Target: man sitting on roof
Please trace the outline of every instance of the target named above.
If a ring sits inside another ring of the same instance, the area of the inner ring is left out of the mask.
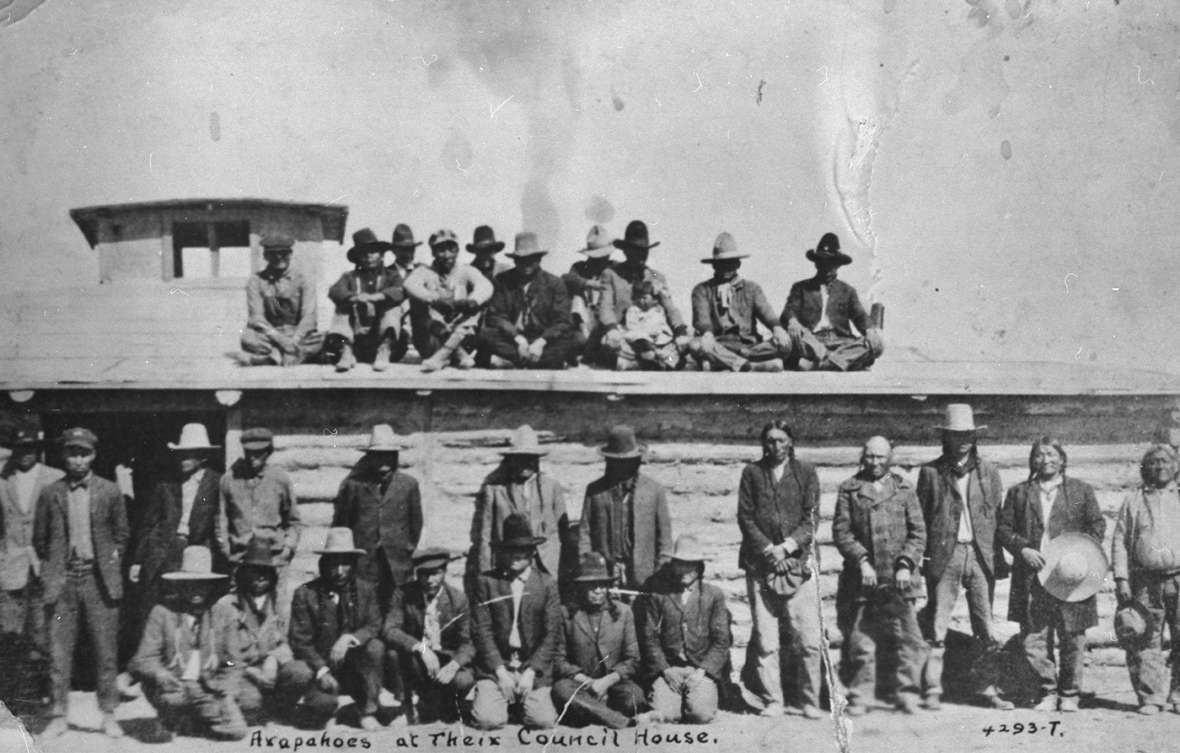
[[[348,260],[357,266],[354,271],[344,273],[327,293],[336,307],[325,348],[336,355],[336,370],[342,372],[351,370],[359,360],[371,362],[375,371],[382,371],[405,354],[407,340],[401,336],[401,321],[399,305],[404,301],[403,279],[394,267],[386,268],[383,263],[383,253],[394,248],[393,244],[379,240],[371,229],[363,228],[353,234],[353,246],[347,253]]]
[[[291,268],[293,238],[282,234],[268,234],[260,240],[267,266],[249,278],[246,287],[248,320],[240,341],[243,352],[238,355],[240,365],[291,365],[315,361],[321,353],[324,334],[316,331],[316,307],[314,282]]]

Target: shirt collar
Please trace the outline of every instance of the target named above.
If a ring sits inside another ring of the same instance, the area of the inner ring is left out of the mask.
[[[518,580],[523,583],[526,582],[531,575],[532,571],[532,565],[531,565],[514,578],[514,580]]]
[[[1063,476],[1059,473],[1055,478],[1047,482],[1039,480],[1036,482],[1042,493],[1048,493],[1054,491],[1062,486],[1063,480]]]
[[[268,281],[273,283],[291,276],[291,270],[289,266],[287,269],[280,271],[273,271],[268,268],[265,268],[259,272],[259,276]]]
[[[76,481],[72,480],[67,480],[67,484],[70,491],[73,491],[80,488],[84,489],[88,489],[93,473],[89,471],[84,477]]]

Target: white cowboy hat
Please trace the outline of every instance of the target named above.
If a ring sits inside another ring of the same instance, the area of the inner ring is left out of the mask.
[[[175,581],[191,581],[202,580],[211,581],[225,579],[228,575],[214,573],[212,569],[212,555],[209,547],[193,545],[185,547],[182,554],[182,561],[179,571],[164,573],[161,577],[166,580]]]
[[[369,446],[363,448],[363,452],[395,452],[407,449],[409,445],[396,435],[391,424],[377,424],[372,427]]]
[[[364,550],[355,547],[352,529],[343,527],[333,527],[328,531],[323,548],[314,550],[312,552],[319,555],[338,554],[348,554],[359,555],[366,554]]]
[[[1044,566],[1038,571],[1038,579],[1049,594],[1062,601],[1075,602],[1084,600],[1097,593],[1103,585],[1109,565],[1101,545],[1089,536],[1076,532],[1066,532],[1052,539],[1046,544],[1042,553],[1046,561]]]
[[[183,425],[178,443],[167,442],[168,448],[173,451],[202,450],[210,450],[219,449],[218,445],[211,444],[205,426],[200,423],[190,423]]]
[[[736,242],[730,233],[726,232],[722,232],[717,237],[714,243],[711,257],[701,259],[701,263],[710,264],[720,261],[729,260],[737,260],[748,258],[750,254],[744,254],[739,252]]]
[[[542,448],[535,430],[530,425],[522,425],[513,431],[508,440],[508,446],[500,451],[500,455],[531,455],[542,456],[548,454],[548,450]]]
[[[980,431],[988,427],[985,425],[975,426],[972,407],[968,404],[953,403],[946,406],[945,411],[945,424],[937,427],[942,430],[956,432],[969,432]]]

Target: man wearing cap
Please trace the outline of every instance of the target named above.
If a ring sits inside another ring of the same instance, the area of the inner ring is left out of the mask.
[[[972,407],[967,404],[948,404],[941,427],[942,453],[939,458],[920,467],[917,490],[927,534],[923,561],[927,598],[921,621],[930,648],[923,673],[924,705],[933,710],[940,708],[945,640],[954,607],[961,591],[965,589],[973,635],[986,646],[992,645],[992,602],[996,577],[1006,577],[1007,565],[996,544],[996,525],[1001,505],[1003,487],[997,466],[980,457],[977,442],[978,432],[987,427],[975,425]],[[981,690],[982,701],[995,709],[1010,710],[1014,704],[1001,698],[994,686],[988,685]]]
[[[510,269],[509,265],[498,260],[495,255],[504,248],[504,243],[496,239],[494,231],[490,226],[482,225],[475,228],[473,235],[473,242],[466,245],[466,250],[474,256],[470,266],[480,272],[488,281],[493,283],[500,274]]]
[[[888,664],[896,666],[896,705],[904,713],[916,713],[921,686],[921,671],[925,646],[913,607],[921,589],[915,574],[925,548],[925,532],[920,504],[912,484],[891,470],[893,447],[885,437],[873,436],[862,448],[859,473],[840,484],[832,528],[833,542],[845,561],[837,589],[837,618],[846,641],[849,666],[841,673],[848,678],[849,701],[845,711],[854,717],[866,713],[876,695],[878,641],[894,655]]]
[[[430,236],[429,243],[433,256],[432,266],[418,266],[405,281],[406,292],[410,299],[410,314],[415,349],[423,359],[422,370],[428,372],[440,370],[451,363],[465,369],[474,366],[475,333],[484,307],[492,297],[493,285],[478,271],[466,265],[456,265],[459,247],[454,231],[441,229]]]
[[[261,240],[266,267],[249,278],[246,288],[248,322],[241,336],[242,355],[239,360],[244,365],[292,365],[317,360],[323,345],[323,334],[317,331],[315,282],[291,268],[293,238],[282,234],[267,234]]]
[[[211,610],[226,576],[213,572],[211,551],[205,546],[190,546],[185,549],[178,567],[162,576],[176,597],[152,608],[136,654],[129,666],[130,671],[143,685],[146,697],[158,714],[158,732],[167,741],[179,727],[224,740],[239,740],[247,736],[248,728],[237,700],[241,676],[233,635],[226,624],[215,619]]]
[[[357,562],[365,551],[354,546],[352,530],[334,527],[328,531],[325,547],[314,551],[319,555],[319,577],[299,587],[293,596],[289,640],[295,660],[289,669],[290,687],[304,696],[295,716],[310,727],[322,727],[336,714],[338,695],[346,694],[352,697],[359,713],[361,728],[372,731],[381,727],[376,717],[385,647],[380,639],[381,613],[375,588],[371,583],[356,577]]]
[[[658,302],[665,312],[676,339],[677,347],[682,350],[686,348],[691,338],[682,314],[673,301],[670,289],[664,275],[647,265],[649,254],[660,242],[650,243],[648,229],[644,221],[634,220],[628,224],[623,239],[613,240],[614,246],[622,250],[625,257],[623,261],[615,264],[603,275],[602,297],[599,304],[599,321],[603,331],[603,345],[615,354],[622,348],[624,340],[622,329],[625,312],[633,304],[633,286],[644,281],[649,281],[654,285]]]
[[[477,576],[471,595],[476,678],[472,708],[472,722],[478,729],[500,729],[512,719],[527,727],[545,729],[556,725],[557,715],[551,696],[554,664],[562,639],[562,616],[557,585],[553,578],[535,566],[536,547],[546,539],[533,535],[526,517],[513,513],[504,523],[503,537],[492,544],[496,555],[496,567]]]
[[[569,272],[562,276],[571,302],[571,313],[574,330],[574,351],[582,356],[584,363],[602,363],[610,366],[614,356],[610,351],[603,351],[601,342],[603,334],[599,313],[606,281],[605,274],[612,264],[611,256],[614,246],[614,238],[603,225],[595,225],[588,231],[586,246],[577,251],[586,257],[572,265]]]
[[[540,470],[540,458],[549,453],[540,445],[536,432],[525,424],[514,431],[508,441],[508,446],[500,451],[502,459],[498,467],[485,478],[477,494],[471,530],[471,547],[467,561],[467,576],[469,585],[472,578],[494,566],[493,545],[502,538],[505,522],[513,514],[522,515],[541,540],[537,548],[537,558],[541,569],[554,578],[559,572],[561,545],[567,535],[568,523],[564,489],[555,477]]]
[[[357,575],[377,587],[381,605],[387,605],[395,588],[407,582],[411,575],[410,555],[419,542],[423,524],[420,488],[416,479],[398,469],[399,452],[407,447],[388,424],[378,424],[373,427],[368,446],[363,450],[364,454],[341,484],[335,497],[332,525],[350,529],[365,555],[359,561]]]
[[[569,298],[561,279],[541,269],[541,259],[549,250],[541,248],[534,233],[523,232],[516,235],[514,252],[508,255],[517,266],[499,276],[482,327],[477,335],[480,365],[496,368],[524,368],[563,369],[573,344],[573,331]]]
[[[49,637],[52,655],[50,678],[52,702],[50,721],[43,734],[46,739],[62,735],[68,728],[66,717],[79,623],[84,619],[88,629],[97,677],[98,706],[102,714],[102,731],[113,738],[124,735],[113,716],[120,697],[116,681],[119,603],[123,595],[122,563],[129,535],[123,496],[118,485],[91,472],[96,455],[97,437],[88,429],[79,427],[66,430],[59,439],[65,476],[44,488],[35,506],[33,545],[42,564],[45,602],[50,608]]]
[[[582,553],[597,552],[604,556],[616,586],[631,590],[639,589],[663,565],[670,560],[673,539],[665,488],[655,480],[639,471],[646,448],[638,443],[634,429],[626,424],[612,427],[605,444],[598,449],[605,462],[604,475],[587,485],[579,528],[579,549]]]
[[[218,537],[223,547],[223,554],[233,566],[239,563],[251,542],[256,538],[265,542],[274,558],[273,564],[278,570],[278,593],[283,595],[288,566],[296,551],[302,527],[294,485],[286,471],[268,461],[274,451],[273,433],[265,427],[251,427],[241,432],[240,439],[243,454],[220,479],[220,490],[223,512],[217,519],[222,529]]]
[[[464,593],[446,582],[447,564],[457,557],[443,547],[428,547],[414,552],[412,559],[415,570],[415,579],[396,590],[384,622],[382,636],[387,646],[395,652],[405,691],[402,702],[408,716],[416,710],[417,722],[424,723],[438,719],[452,721],[458,718],[457,707],[473,687],[475,681],[471,666],[475,653],[471,635],[468,601]],[[417,696],[417,709],[412,709],[412,694]]]
[[[31,427],[19,426],[2,444],[12,452],[0,473],[0,634],[8,633],[23,634],[44,652],[48,654],[47,628],[40,563],[33,542],[34,520],[37,500],[44,489],[64,476],[62,472],[41,462],[44,443]]]
[[[393,267],[385,268],[383,261],[384,253],[397,245],[379,240],[370,228],[362,228],[353,234],[353,247],[348,250],[346,258],[356,266],[354,270],[343,274],[327,292],[335,308],[324,350],[336,355],[336,370],[343,372],[353,368],[358,360],[372,363],[374,370],[384,370],[394,361],[400,360],[408,346],[408,339],[403,334],[401,305],[405,299],[402,275]],[[413,243],[411,233],[407,242]]]
[[[252,724],[261,724],[268,711],[281,713],[289,710],[299,698],[299,691],[291,686],[296,679],[292,674],[293,654],[287,639],[287,622],[279,615],[276,589],[279,582],[279,576],[269,539],[255,537],[250,540],[238,562],[233,576],[236,587],[235,591],[221,597],[212,608],[213,620],[218,629],[226,633],[234,650],[233,659],[241,672],[235,695],[242,712]]]
[[[821,690],[821,630],[817,590],[811,581],[811,551],[818,514],[820,487],[814,465],[795,458],[793,433],[786,421],[774,420],[764,426],[761,433],[762,459],[744,466],[739,483],[737,521],[742,537],[738,565],[745,571],[748,601],[751,607],[752,631],[743,677],[751,691],[763,701],[763,716],[782,716],[785,699],[780,667],[786,667],[798,680],[794,702],[808,720],[823,717],[818,707]]]
[[[1085,535],[1101,561],[1101,574],[1108,569],[1101,550],[1106,524],[1091,485],[1066,475],[1067,454],[1060,440],[1045,435],[1034,442],[1029,453],[1029,478],[1008,490],[997,523],[996,540],[1013,555],[1012,577],[1007,619],[1021,624],[1021,639],[1028,662],[1041,680],[1041,698],[1035,710],[1077,712],[1086,644],[1084,631],[1098,624],[1096,595],[1065,588],[1054,562],[1047,561],[1050,544],[1066,534]],[[1060,654],[1060,665],[1055,665],[1052,649],[1055,643]]]
[[[1180,493],[1177,486],[1178,457],[1168,444],[1156,444],[1144,454],[1140,468],[1142,485],[1127,495],[1117,516],[1112,548],[1112,557],[1117,596],[1120,606],[1136,604],[1148,617],[1143,635],[1137,639],[1124,642],[1131,682],[1139,701],[1141,714],[1154,715],[1170,703],[1173,712],[1180,713]],[[1166,651],[1163,635],[1166,624],[1170,639],[1170,651]]]
[[[695,286],[692,292],[693,327],[696,335],[689,344],[689,350],[700,363],[709,363],[712,368],[733,371],[782,371],[783,357],[790,349],[790,340],[785,329],[781,326],[760,286],[739,276],[741,261],[749,255],[740,253],[732,236],[724,231],[715,239],[712,256],[701,261],[713,265],[713,277]],[[759,322],[772,333],[770,341],[764,341],[758,330]]]
[[[852,263],[851,257],[841,252],[838,236],[826,232],[814,250],[807,250],[806,257],[816,265],[815,277],[793,283],[779,321],[790,337],[790,348],[787,359],[787,366],[793,369],[851,371],[867,369],[882,354],[884,347],[880,326],[870,320],[853,287],[837,279],[838,267]],[[850,324],[856,326],[855,334]]]
[[[642,612],[640,642],[643,666],[642,675],[651,685],[651,700],[656,721],[704,724],[712,721],[718,711],[720,683],[728,679],[731,617],[722,592],[718,587],[703,582],[706,557],[696,537],[682,534],[676,540],[670,561],[648,580],[644,590],[649,592],[638,601],[636,609]]]
[[[220,475],[208,467],[210,456],[219,446],[211,444],[205,427],[197,422],[184,425],[178,443],[167,443],[176,463],[177,473],[173,478],[157,483],[149,497],[129,570],[129,581],[140,584],[139,605],[142,619],[146,619],[163,594],[162,575],[177,568],[186,547],[191,545],[206,547],[220,555],[224,548],[217,537],[223,525],[220,521]]]
[[[614,578],[605,558],[597,552],[582,553],[575,583],[578,592],[576,606],[563,608],[563,639],[558,645],[552,701],[564,710],[563,722],[573,725],[601,725],[615,729],[629,727],[646,706],[643,690],[634,680],[640,668],[640,656],[635,621],[630,608],[611,599],[609,589]]]

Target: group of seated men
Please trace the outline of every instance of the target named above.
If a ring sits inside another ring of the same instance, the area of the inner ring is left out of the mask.
[[[42,464],[36,435],[17,434],[0,486],[5,565],[0,572],[26,571],[27,586],[0,591],[1,632],[22,632],[48,617],[51,705],[47,738],[65,732],[68,694],[80,621],[88,624],[105,734],[124,734],[113,715],[120,697],[115,639],[124,593],[124,566],[131,582],[159,581],[139,593],[145,618],[129,671],[157,712],[160,738],[182,733],[237,739],[269,717],[312,728],[349,715],[360,728],[461,718],[479,729],[594,724],[617,728],[657,721],[708,723],[723,704],[751,710],[731,680],[731,618],[723,591],[703,580],[709,554],[694,535],[674,536],[667,491],[640,469],[646,450],[629,426],[613,427],[599,450],[605,472],[586,487],[577,536],[572,536],[562,485],[540,465],[546,449],[527,425],[515,431],[477,494],[461,589],[447,579],[452,550],[420,546],[423,518],[418,482],[397,468],[404,444],[388,425],[376,425],[359,461],[339,487],[316,578],[296,588],[287,618],[280,587],[298,542],[300,525],[289,477],[270,462],[274,438],[263,428],[242,433],[243,456],[221,477],[207,465],[214,450],[202,425],[189,424],[174,445],[179,474],[154,491],[136,552],[125,558],[129,533],[121,489],[91,471],[99,440],[86,428],[69,429],[58,439],[64,474]],[[1038,685],[1026,699],[1039,712],[1078,711],[1087,631],[1097,623],[1096,596],[1110,567],[1102,548],[1105,523],[1091,486],[1066,474],[1067,454],[1061,441],[1046,435],[1031,444],[1028,479],[1004,491],[996,467],[981,456],[971,406],[947,405],[940,457],[922,466],[915,485],[892,470],[892,443],[876,435],[864,444],[857,473],[839,485],[831,535],[844,561],[837,594],[837,620],[844,637],[838,687],[827,688],[833,706],[855,717],[886,701],[905,713],[940,709],[945,643],[955,603],[964,589],[976,640],[991,645],[992,593],[1012,562],[1009,619],[1020,623],[1019,655]],[[753,630],[740,676],[762,716],[782,716],[790,704],[802,718],[818,719],[825,684],[815,545],[820,490],[815,466],[795,457],[795,439],[787,423],[775,420],[762,428],[762,458],[742,469],[736,511]],[[1175,447],[1154,443],[1140,462],[1142,483],[1128,495],[1117,517],[1111,553],[1119,609],[1114,622],[1143,715],[1179,710],[1177,594],[1180,590],[1180,470]],[[1013,709],[995,672],[957,679],[993,709]],[[147,549],[158,550],[160,565],[149,569]]]
[[[387,243],[367,227],[355,232],[347,257],[355,266],[328,289],[334,312],[327,333],[317,332],[315,286],[291,266],[293,239],[271,234],[260,239],[267,265],[247,283],[248,321],[242,335],[239,361],[245,365],[327,362],[343,373],[363,361],[381,372],[404,357],[412,343],[426,372],[451,367],[558,369],[577,364],[626,370],[706,369],[735,371],[828,370],[866,370],[883,351],[880,316],[872,320],[853,288],[837,278],[839,268],[852,262],[833,233],[827,233],[805,256],[816,265],[816,276],[793,284],[780,315],[775,313],[760,285],[739,275],[743,255],[730,233],[720,233],[704,263],[712,266],[713,275],[692,289],[690,322],[676,305],[665,277],[647,264],[654,247],[643,221],[632,221],[618,240],[599,224],[592,227],[580,252],[585,257],[560,278],[541,268],[546,250],[533,232],[517,233],[509,269],[495,258],[505,245],[488,225],[478,227],[466,249],[473,257],[471,265],[459,264],[459,241],[453,230],[441,229],[429,236],[431,263],[416,263],[413,231],[400,223]],[[611,259],[614,249],[622,250],[623,260]]]

